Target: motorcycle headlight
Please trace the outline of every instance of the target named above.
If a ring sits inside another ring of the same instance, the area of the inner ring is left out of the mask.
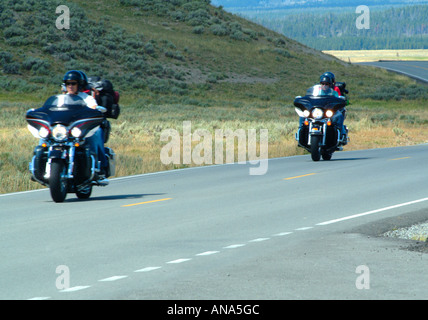
[[[303,112],[304,116],[304,117],[308,118],[310,115],[310,111],[306,110]]]
[[[80,137],[82,133],[82,132],[79,128],[75,127],[71,130],[71,135],[76,138]]]
[[[320,119],[322,118],[324,113],[322,109],[318,108],[315,108],[312,112],[312,116],[316,119]]]
[[[52,133],[52,135],[54,139],[58,141],[62,141],[66,139],[67,139],[67,129],[65,126],[61,125],[57,125],[53,128]]]
[[[333,116],[334,112],[331,110],[327,110],[326,113],[326,117],[331,118]]]
[[[44,127],[41,127],[38,132],[38,135],[42,138],[46,138],[49,134],[49,130]]]

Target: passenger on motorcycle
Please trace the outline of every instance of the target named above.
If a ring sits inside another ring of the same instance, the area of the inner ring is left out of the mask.
[[[334,96],[338,98],[339,94],[334,90],[332,89],[333,81],[331,77],[324,74],[320,76],[320,84],[314,87],[314,91],[317,96]],[[344,110],[338,110],[331,119],[333,124],[338,128],[339,128],[341,132],[341,136],[340,140],[342,140],[344,145],[347,143],[347,134],[346,129],[344,125],[344,121],[345,117],[344,114]],[[303,127],[304,118],[300,117],[299,120],[299,128]]]
[[[84,100],[88,108],[96,109],[98,105],[96,101],[93,97],[82,91],[86,89],[87,79],[83,72],[75,70],[71,70],[66,73],[63,78],[63,84],[66,90],[66,94],[70,94],[79,96]],[[101,162],[101,170],[100,175],[105,175],[108,164],[107,159],[105,153],[104,145],[103,132],[100,127],[95,133],[95,134],[88,138],[86,140],[92,153],[94,153],[99,161]]]

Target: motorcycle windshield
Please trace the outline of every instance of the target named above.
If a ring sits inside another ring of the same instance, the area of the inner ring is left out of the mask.
[[[63,94],[49,97],[41,108],[27,112],[27,118],[44,120],[48,121],[51,125],[56,124],[63,124],[67,126],[76,121],[89,118],[100,118],[100,122],[104,118],[99,111],[87,107],[85,101],[80,97],[76,95]]]
[[[315,85],[307,90],[305,97],[299,97],[295,99],[294,104],[297,107],[303,110],[310,110],[315,107],[324,108],[331,108],[337,110],[346,106],[346,101],[343,99],[335,96],[334,91],[330,88],[327,90],[322,90],[320,85]]]

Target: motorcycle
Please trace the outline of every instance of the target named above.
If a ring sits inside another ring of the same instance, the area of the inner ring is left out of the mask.
[[[346,134],[341,140],[341,131],[333,123],[332,118],[339,112],[345,113],[346,97],[335,97],[332,89],[326,93],[322,91],[318,84],[308,89],[305,96],[299,96],[295,98],[294,103],[296,113],[302,118],[303,122],[295,136],[299,146],[311,153],[311,157],[313,161],[319,161],[321,157],[325,160],[330,160],[334,152],[343,150],[343,146],[347,144],[348,140],[348,130],[345,125]]]
[[[49,187],[52,199],[56,202],[63,202],[68,193],[75,193],[79,199],[87,199],[91,196],[93,186],[108,186],[108,181],[102,178],[100,161],[96,161],[96,156],[92,154],[85,140],[94,134],[104,120],[102,112],[106,109],[100,106],[97,110],[88,108],[83,99],[75,95],[60,94],[49,98],[41,108],[27,110],[26,117],[29,131],[40,140],[40,144],[35,147],[33,156],[28,168],[32,175],[32,180]],[[106,155],[108,159],[108,168],[104,178],[115,175],[115,165],[116,157],[114,151],[110,148],[105,147]]]

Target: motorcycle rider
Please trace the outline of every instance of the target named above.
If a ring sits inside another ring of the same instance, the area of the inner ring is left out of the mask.
[[[336,87],[335,75],[331,72],[327,71],[320,77],[325,76],[330,77],[332,81],[331,88],[338,93],[339,96],[343,96],[343,95],[339,87],[337,85]]]
[[[83,99],[86,104],[88,108],[96,109],[98,105],[96,101],[93,97],[82,91],[86,89],[87,79],[83,72],[75,70],[70,71],[66,72],[63,78],[63,86],[65,87],[66,93],[72,95],[76,95]],[[106,177],[105,176],[107,172],[108,162],[105,154],[103,134],[101,127],[95,133],[95,134],[88,138],[86,140],[92,153],[94,153],[99,161],[101,162],[101,171],[98,175]]]
[[[334,84],[332,78],[328,75],[324,74],[320,76],[320,80],[319,85],[314,86],[314,92],[319,96],[333,96],[339,98],[339,93],[331,88],[335,85]],[[347,145],[347,131],[344,125],[344,120],[345,118],[344,113],[345,111],[344,108],[340,110],[337,110],[331,119],[333,124],[340,130],[341,134],[340,140],[341,140],[343,145]],[[304,118],[300,117],[299,120],[299,130],[303,126]]]

